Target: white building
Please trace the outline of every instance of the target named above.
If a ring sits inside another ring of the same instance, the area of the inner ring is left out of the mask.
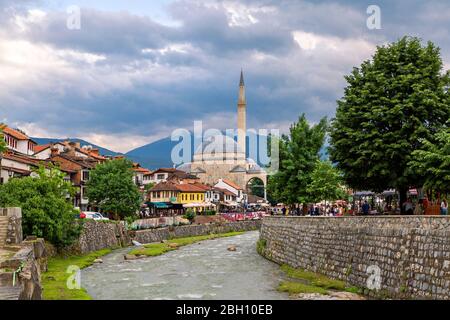
[[[238,203],[245,203],[247,199],[247,196],[242,188],[233,182],[226,179],[219,179],[219,180],[214,186],[215,188],[224,189],[229,191],[233,194],[234,194]]]
[[[0,184],[8,182],[10,178],[16,177],[29,176],[34,168],[39,165],[39,160],[30,155],[34,154],[34,149],[37,144],[23,132],[19,130],[6,127],[2,129],[3,137],[6,143],[7,151],[0,155]]]

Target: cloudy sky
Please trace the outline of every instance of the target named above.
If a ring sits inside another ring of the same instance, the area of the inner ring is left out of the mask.
[[[277,128],[283,131],[304,111],[313,123],[324,116],[333,117],[337,98],[341,98],[345,84],[343,77],[364,60],[370,58],[376,47],[405,35],[419,36],[426,41],[431,40],[441,47],[444,62],[450,70],[450,1],[385,0],[355,1],[344,0],[288,1],[252,0],[248,1],[108,0],[0,0],[0,121],[25,130],[29,135],[41,137],[79,137],[112,149],[123,152],[167,136],[176,128],[192,129],[194,120],[204,120],[204,126],[222,129],[235,128],[237,93],[240,69],[244,68],[248,106],[248,128]],[[367,8],[372,3],[381,8],[381,30],[370,30],[367,26]],[[76,4],[80,9],[80,29],[69,29],[66,23],[75,21],[66,8]]]

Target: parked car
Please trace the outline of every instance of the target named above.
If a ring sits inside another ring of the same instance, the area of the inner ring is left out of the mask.
[[[80,218],[82,214],[84,214],[86,219],[100,220],[104,220],[106,221],[110,219],[106,217],[104,217],[101,213],[95,212],[83,212],[80,214]]]

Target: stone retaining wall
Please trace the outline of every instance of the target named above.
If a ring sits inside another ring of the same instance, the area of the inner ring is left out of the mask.
[[[5,244],[10,245],[20,244],[22,241],[22,213],[21,208],[13,207],[8,208],[0,208],[0,216],[7,217],[8,221],[7,231],[6,235]]]
[[[173,238],[196,236],[221,233],[256,230],[260,228],[261,224],[261,220],[248,220],[250,221],[231,222],[220,224],[191,225],[187,226],[181,226],[170,228],[151,229],[147,230],[130,231],[130,235],[132,239],[144,244],[146,243],[157,242]]]
[[[268,217],[263,220],[260,237],[263,256],[275,262],[323,274],[332,278],[343,280],[350,284],[364,289],[364,293],[376,297],[431,299],[450,299],[450,217],[429,216],[399,217],[398,216],[384,217]]]
[[[131,241],[123,224],[110,221],[104,222],[105,221],[85,220],[83,223],[83,230],[78,240],[72,245],[62,250],[63,253],[78,254],[84,254],[103,249],[123,247],[130,245]]]
[[[10,257],[0,262],[0,300],[4,299],[19,300],[42,300],[41,273],[47,271],[47,254],[44,240],[33,238],[22,242],[19,246],[12,246],[8,247],[14,254]]]

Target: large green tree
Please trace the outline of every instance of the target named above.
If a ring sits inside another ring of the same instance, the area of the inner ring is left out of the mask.
[[[289,135],[283,135],[279,142],[279,171],[268,178],[268,190],[270,197],[276,201],[291,205],[310,202],[311,198],[306,190],[311,181],[311,174],[315,167],[316,163],[320,158],[320,152],[324,143],[327,127],[327,121],[324,117],[318,124],[312,125],[309,124],[304,114],[299,117],[298,122],[294,123],[290,128]]]
[[[311,182],[307,187],[307,191],[309,195],[314,202],[329,201],[333,201],[345,198],[345,192],[343,188],[343,181],[341,172],[336,168],[332,164],[330,161],[318,161],[311,175]]]
[[[81,229],[81,225],[75,222],[75,216],[77,212],[74,209],[70,198],[76,193],[70,182],[64,181],[64,174],[55,168],[48,168],[40,167],[33,176],[21,178],[11,178],[8,183],[0,186],[0,207],[22,207],[22,224],[24,236],[33,235],[44,238],[58,247],[69,245],[79,236]]]
[[[114,159],[98,165],[90,172],[90,178],[86,186],[86,194],[91,204],[98,207],[105,212],[113,214],[116,219],[134,215],[141,205],[142,198],[137,186],[133,182],[132,162],[126,159]]]
[[[421,149],[415,150],[412,154],[413,159],[410,163],[413,172],[417,172],[425,176],[425,180],[424,187],[430,190],[434,190],[446,193],[450,193],[450,120],[447,126],[436,134],[435,139],[435,144],[427,140],[424,140]]]
[[[418,172],[409,169],[409,164],[414,150],[421,148],[425,139],[435,144],[435,133],[440,130],[450,116],[449,73],[444,73],[440,50],[431,42],[423,46],[420,39],[405,37],[397,42],[378,48],[372,59],[363,63],[359,68],[354,68],[352,73],[344,78],[348,81],[344,97],[339,100],[335,118],[332,122],[330,133],[330,147],[329,151],[331,159],[343,171],[345,180],[350,187],[357,189],[379,191],[388,188],[395,188],[399,190],[401,203],[405,200],[407,189],[411,186],[421,186],[425,178]]]

